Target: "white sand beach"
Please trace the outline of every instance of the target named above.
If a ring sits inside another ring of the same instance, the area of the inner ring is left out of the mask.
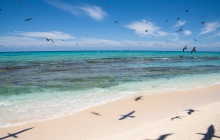
[[[0,139],[14,140],[15,138],[18,140],[93,140],[97,139],[110,140],[112,139],[117,140],[148,140],[158,139],[160,140],[164,139],[171,140],[187,140],[209,139],[216,140],[220,138],[220,86],[216,86],[204,89],[199,89],[188,91],[144,96],[139,100],[135,101],[135,97],[124,99],[118,101],[107,103],[103,105],[94,107],[77,113],[73,115],[47,121],[28,123],[24,125],[10,127],[4,128],[0,128]]]

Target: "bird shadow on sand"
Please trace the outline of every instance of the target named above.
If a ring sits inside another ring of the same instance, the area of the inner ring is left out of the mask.
[[[175,119],[183,119],[181,118],[185,116],[176,116],[170,119],[173,121]]]
[[[137,98],[136,96],[134,100],[137,102],[139,100],[143,100],[142,97],[144,96],[138,96]]]
[[[168,134],[160,135],[159,138],[155,139],[144,139],[147,140],[164,140],[169,136],[173,134],[171,133]]]
[[[93,114],[99,116],[103,116],[101,115],[100,114],[95,112],[90,112]]]
[[[134,118],[136,116],[130,116],[136,111],[133,111],[125,115],[120,115],[123,117],[119,118],[119,120],[123,120],[129,117],[130,118]]]
[[[195,112],[199,110],[187,109],[189,110],[185,110],[183,111],[187,111],[188,115],[190,115]]]
[[[196,134],[204,135],[203,139],[201,140],[211,140],[214,136],[216,138],[220,138],[220,136],[215,136],[215,130],[213,125],[211,125],[208,127],[208,131],[204,134],[202,133],[198,133]]]
[[[17,135],[26,131],[33,129],[35,127],[30,127],[32,128],[28,128],[15,133],[10,134],[12,133],[8,133],[8,135],[4,137],[0,138],[0,140],[1,140],[12,137],[14,138],[18,138],[18,136]]]

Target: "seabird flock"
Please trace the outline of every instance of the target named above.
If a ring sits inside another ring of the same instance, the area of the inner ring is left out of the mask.
[[[50,41],[54,43],[53,39],[50,39],[46,37],[43,38],[46,38],[46,41]],[[182,25],[179,30],[175,31],[177,32],[181,32],[185,30],[182,30],[183,26]],[[195,48],[197,47],[195,47],[191,50],[191,54],[194,52],[196,52]],[[23,21],[30,21],[34,18],[28,18]],[[187,50],[188,45],[187,47],[186,45],[183,49],[183,53],[186,49]],[[18,2],[22,4],[24,2],[21,0],[17,0]],[[218,11],[216,9],[215,14],[218,15],[219,15]],[[203,25],[207,22],[202,21],[201,24]],[[115,20],[115,24],[119,23],[118,22],[118,20]],[[165,23],[168,23],[168,19],[166,19]],[[176,19],[176,20],[180,20],[180,17],[179,17],[177,18]],[[149,30],[145,30],[146,33],[150,31]],[[188,8],[185,12],[189,12]],[[204,18],[207,16],[202,16],[200,17]],[[109,4],[107,7],[110,8]],[[197,41],[195,38],[194,41]],[[1,11],[2,11],[1,7],[0,10]],[[78,43],[75,44],[78,45]],[[118,0],[121,1],[123,0]],[[87,33],[86,35],[88,35]],[[143,35],[145,35],[144,33]]]

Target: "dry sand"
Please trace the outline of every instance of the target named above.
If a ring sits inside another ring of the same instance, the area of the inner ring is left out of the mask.
[[[220,86],[210,87],[211,88],[192,90],[194,91],[177,92],[155,95],[143,96],[141,100],[136,101],[132,98],[125,99],[105,104],[100,106],[94,107],[72,115],[61,118],[51,120],[42,122],[36,122],[18,126],[5,128],[0,128],[0,139],[5,139],[9,140],[13,139],[22,140],[79,140],[84,139],[125,140],[143,140],[152,139],[165,140],[163,139],[172,140],[197,140],[202,139],[211,140],[220,139]],[[124,117],[120,115],[128,115]]]

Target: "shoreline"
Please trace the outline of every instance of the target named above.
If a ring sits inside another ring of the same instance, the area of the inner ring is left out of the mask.
[[[149,125],[153,127],[163,123],[159,122],[165,120],[165,125],[167,122],[174,122],[169,119],[179,115],[184,116],[191,116],[187,114],[187,111],[183,111],[188,109],[197,110],[194,108],[213,108],[217,111],[214,113],[220,114],[220,112],[216,107],[220,107],[220,85],[202,89],[197,89],[189,91],[183,91],[175,93],[171,93],[152,95],[143,96],[140,100],[136,101],[134,99],[136,98],[127,98],[107,103],[103,105],[92,107],[72,115],[70,115],[60,118],[39,122],[33,122],[22,125],[3,128],[0,128],[0,138],[14,139],[14,137],[8,135],[8,133],[12,134],[17,132],[17,139],[23,139],[21,140],[31,139],[35,140],[40,139],[109,139],[123,139],[126,133],[127,140],[130,137],[136,138],[142,136],[133,137],[142,131],[148,133]],[[212,124],[217,128],[216,134],[220,134],[219,133],[219,125]],[[192,113],[192,116],[195,114],[199,116],[200,111],[196,111]],[[175,120],[175,122],[184,120],[184,118]],[[124,118],[120,115],[128,116]],[[204,126],[206,130],[208,126]],[[171,139],[174,135],[170,136]]]

